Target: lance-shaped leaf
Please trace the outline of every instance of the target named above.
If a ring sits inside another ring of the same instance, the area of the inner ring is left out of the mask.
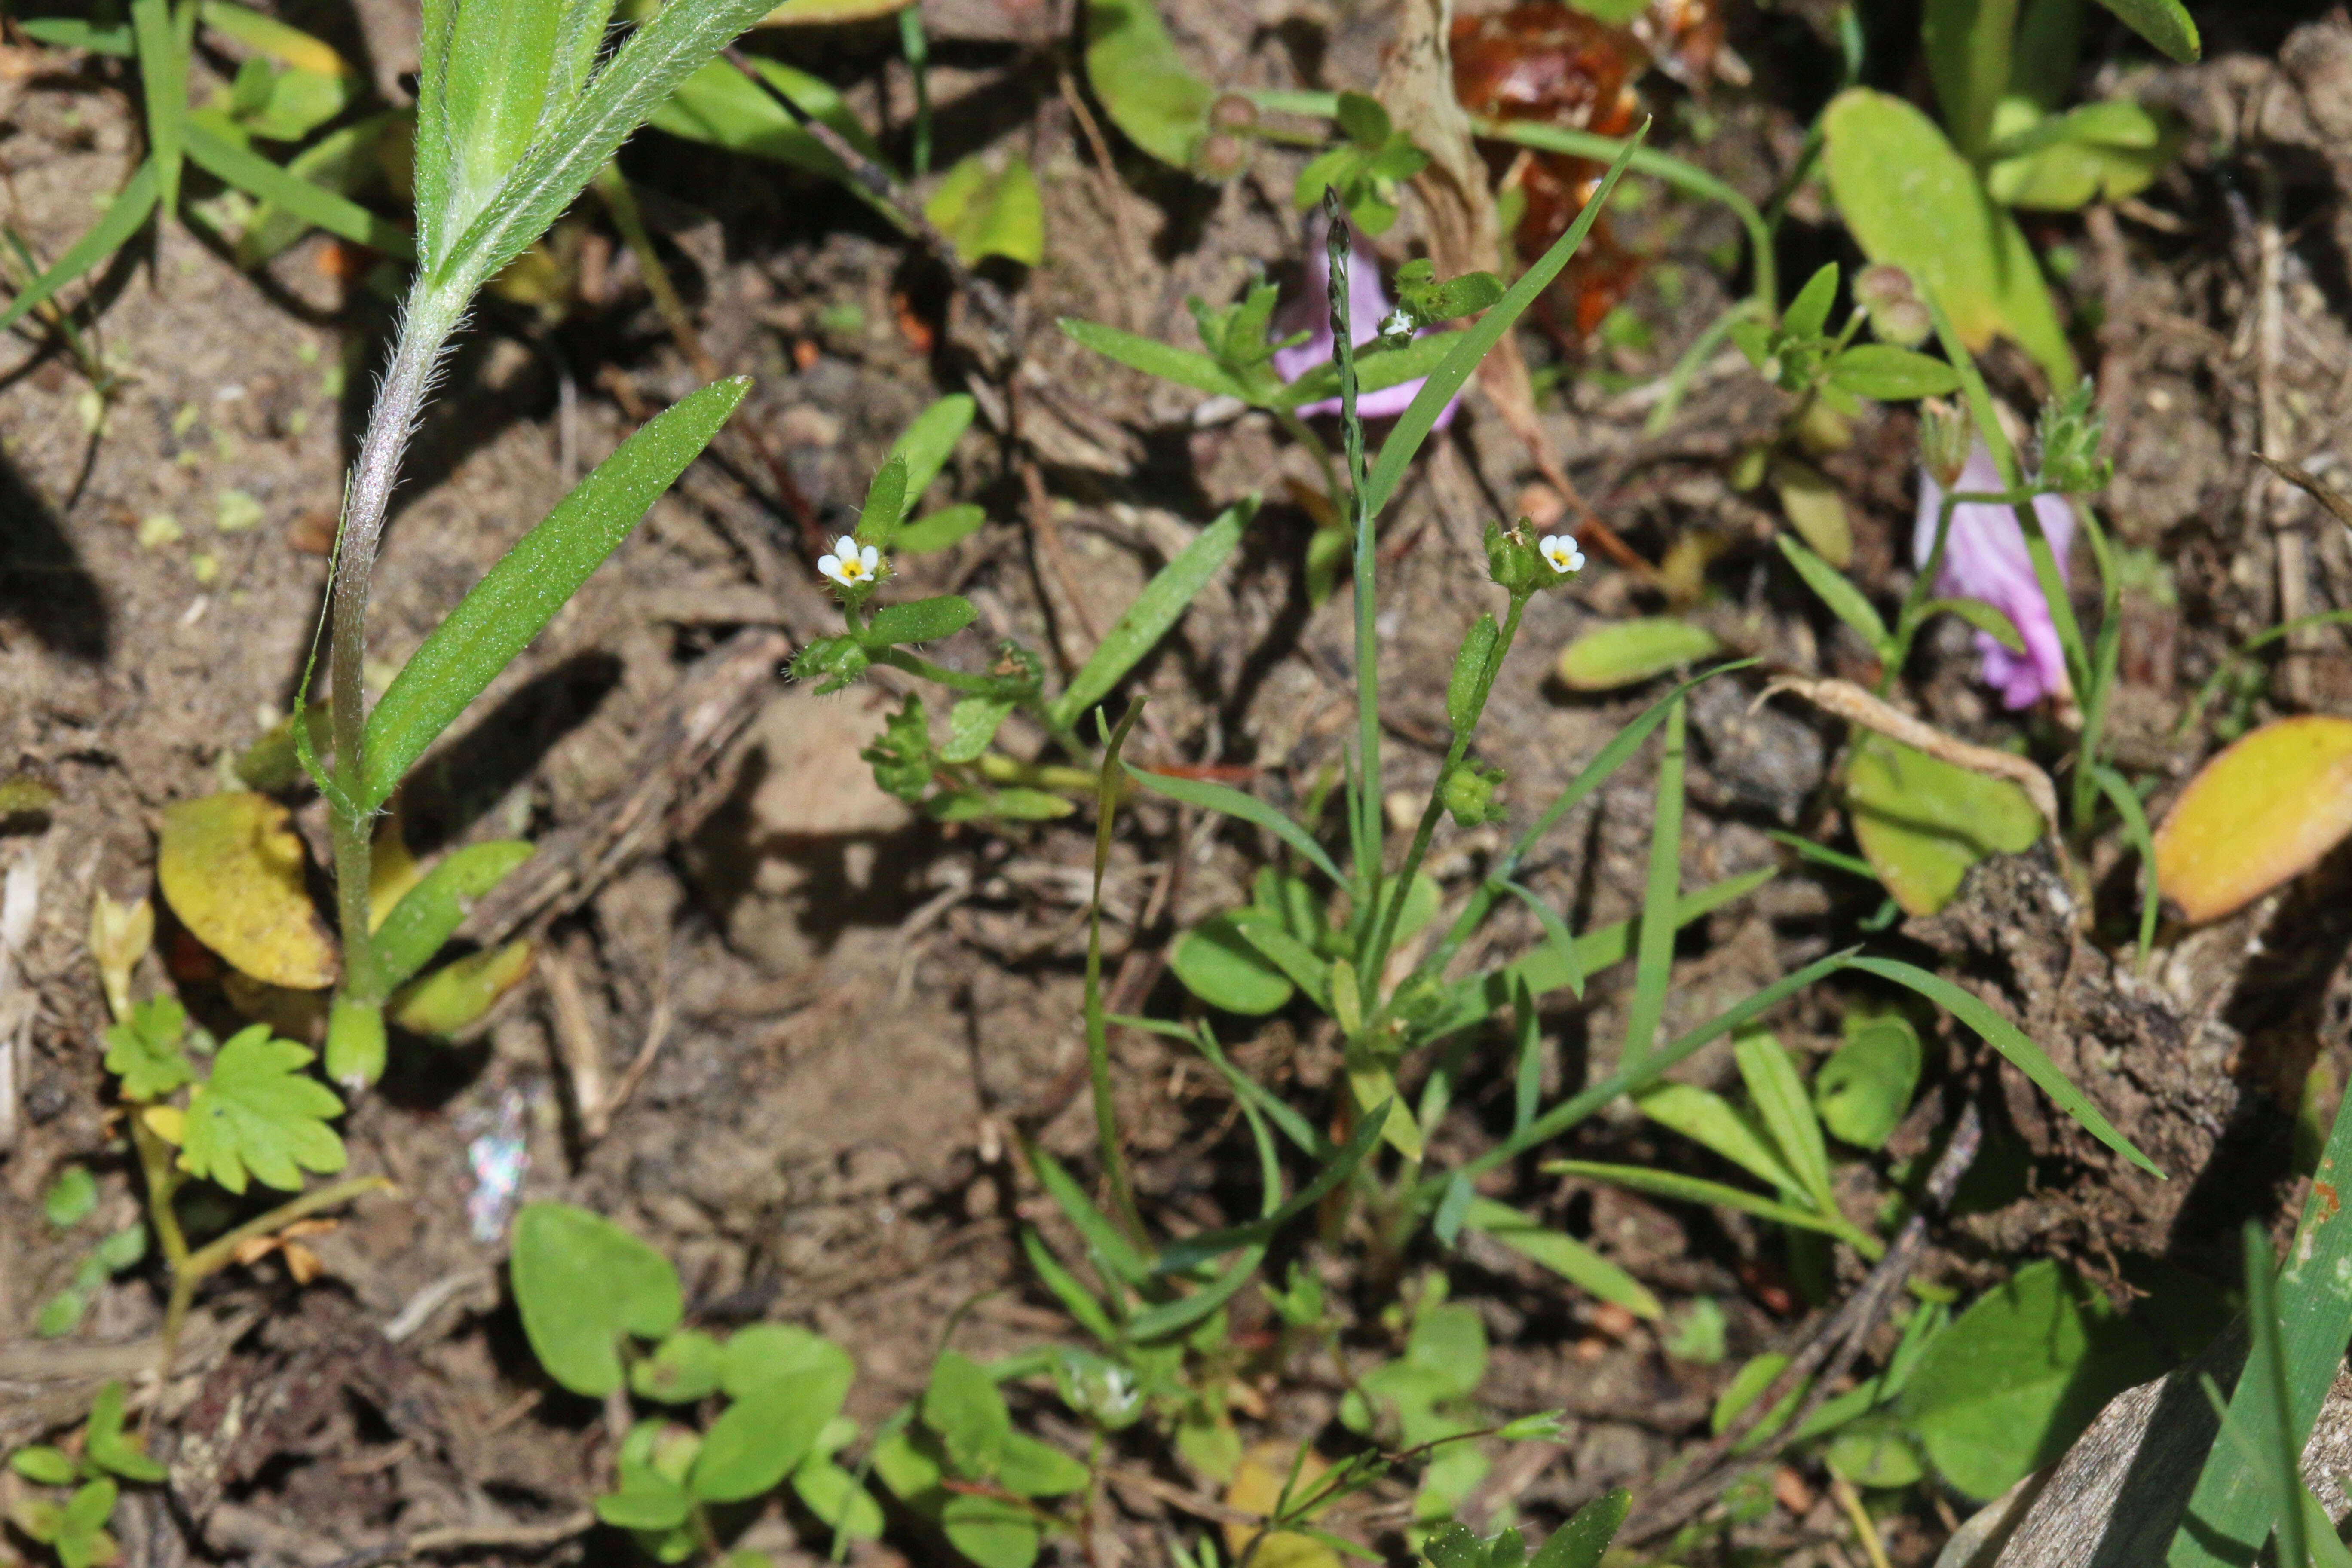
[[[1231,556],[1256,510],[1255,494],[1222,513],[1144,586],[1050,709],[1055,723],[1073,725],[1159,642],[1211,578]]]
[[[74,280],[96,268],[136,233],[157,205],[160,185],[152,161],[142,164],[99,220],[11,301],[5,311],[0,311],[0,331],[6,330]]]
[[[381,805],[425,749],[530,642],[646,514],[655,501],[701,451],[748,392],[748,376],[719,381],[683,400],[637,430],[498,563],[416,650],[367,720],[364,744],[365,772],[362,807]]]
[[[465,847],[446,856],[394,904],[376,930],[375,940],[387,984],[396,985],[415,973],[450,939],[475,902],[533,854],[533,846],[522,841],[494,841]]]

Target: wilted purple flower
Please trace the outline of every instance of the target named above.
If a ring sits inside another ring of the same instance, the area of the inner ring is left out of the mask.
[[[1305,290],[1277,311],[1274,325],[1276,335],[1286,338],[1303,330],[1310,334],[1303,343],[1274,352],[1273,367],[1288,383],[1331,360],[1334,345],[1328,299],[1328,220],[1318,216],[1310,225],[1307,238]],[[1372,341],[1392,307],[1381,285],[1379,258],[1351,224],[1349,296],[1351,341],[1360,349]],[[1423,385],[1423,377],[1359,395],[1359,414],[1367,420],[1402,415]],[[1298,407],[1301,417],[1340,413],[1341,402],[1337,396]],[[1435,421],[1441,429],[1450,422],[1458,397],[1449,401]]]
[[[1935,591],[1940,596],[1983,599],[2006,614],[2022,636],[2026,652],[2016,655],[1983,630],[1976,633],[1980,679],[2000,691],[2006,708],[2025,709],[2046,694],[2069,689],[2063,648],[2027,551],[2023,531],[2012,508],[2007,504],[1961,503],[1954,509],[1945,556]],[[2062,582],[2066,579],[2075,519],[2063,498],[2044,493],[2033,501],[2042,530],[2053,551]],[[1915,558],[1923,569],[1932,551],[1945,490],[1923,468],[1915,533]],[[2004,487],[1985,443],[1978,439],[1954,487],[1958,492],[1997,492]]]

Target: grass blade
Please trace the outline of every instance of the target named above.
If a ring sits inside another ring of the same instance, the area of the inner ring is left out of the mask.
[[[1088,929],[1084,985],[1084,1021],[1099,1156],[1116,1215],[1127,1235],[1139,1245],[1146,1239],[1127,1167],[1116,1113],[1102,981],[1101,889],[1112,843],[1119,790],[1116,768],[1124,744],[1143,708],[1139,698],[1132,701],[1114,730],[1108,733],[1097,784],[1097,819],[1088,913]]]
[[[1093,1253],[1100,1268],[1107,1269],[1113,1279],[1130,1285],[1141,1285],[1150,1279],[1151,1266],[1142,1254],[1086,1195],[1082,1187],[1062,1164],[1043,1149],[1030,1148],[1030,1161],[1041,1186],[1060,1209]]]
[[[2144,974],[2150,958],[2161,898],[2156,877],[2156,856],[2152,831],[2138,794],[2122,775],[2106,763],[2089,763],[2092,777],[2117,811],[2132,846],[2141,858],[2144,885],[2135,970]]]
[[[187,124],[188,55],[168,0],[131,0],[130,7],[131,26],[138,51],[149,147],[149,164],[156,170],[159,198],[166,210],[175,206],[182,164],[182,134]],[[194,0],[183,0],[183,5],[193,5]]]
[[[159,185],[155,165],[151,162],[142,164],[99,221],[24,289],[0,315],[0,331],[13,326],[27,313],[50,299],[61,289],[92,269],[121,247],[143,225],[157,205]]]
[[[1472,327],[1452,335],[1458,339],[1398,420],[1370,471],[1362,501],[1370,515],[1379,515],[1446,405],[1457,395],[1478,363],[1559,273],[1600,216],[1622,174],[1647,135],[1647,121],[1622,148],[1571,226]]]
[[[1867,1258],[1882,1257],[1885,1246],[1857,1231],[1840,1217],[1780,1202],[1724,1184],[1655,1168],[1564,1160],[1546,1162],[1543,1168],[1547,1173],[1583,1176],[1658,1196],[1701,1205],[1726,1207],[1760,1218],[1848,1241]]]
[[[1184,349],[1105,324],[1078,318],[1061,318],[1057,323],[1063,332],[1083,347],[1145,374],[1214,395],[1224,395],[1248,401],[1248,389],[1228,374],[1218,361],[1204,353]]]
[[[1578,999],[1583,998],[1585,975],[1577,942],[1559,915],[1542,900],[1530,889],[1517,881],[1506,881],[1503,885],[1506,890],[1517,897],[1535,913],[1565,976],[1565,983]]]
[[[1654,809],[1647,881],[1635,952],[1636,973],[1621,1058],[1627,1068],[1638,1067],[1651,1047],[1662,1018],[1670,978],[1677,922],[1686,732],[1685,705],[1678,699],[1666,710],[1664,738],[1654,791]]]
[[[1745,1085],[1769,1135],[1796,1178],[1796,1188],[1809,1195],[1822,1213],[1833,1215],[1838,1212],[1825,1142],[1809,1093],[1785,1047],[1769,1035],[1747,1037],[1735,1042],[1735,1056]]]
[[[1122,765],[1131,780],[1147,789],[1181,803],[1222,813],[1267,829],[1328,875],[1335,884],[1345,885],[1346,880],[1328,855],[1304,827],[1276,808],[1239,790],[1212,781],[1180,777],[1150,772],[1123,762]]]
[[[1780,534],[1774,539],[1780,551],[1818,597],[1843,622],[1864,638],[1883,661],[1891,658],[1894,644],[1881,616],[1856,586],[1825,559],[1790,535]]]
[[[2332,1128],[2277,1289],[2288,1432],[2299,1455],[2352,1335],[2352,1220],[2347,1220],[2339,1194],[2352,1170],[2352,1095],[2347,1095]],[[2262,1473],[2239,1450],[2259,1453],[2278,1400],[2271,1379],[2256,1376],[2251,1361],[2230,1402],[2221,1438],[2210,1452],[2166,1561],[2169,1568],[2236,1568],[2253,1560],[2273,1521],[2273,1502]]]
[[[259,155],[214,134],[194,121],[183,127],[186,153],[191,160],[226,183],[326,232],[404,260],[415,258],[410,237],[387,221],[344,196],[322,188]]]
[[[1205,584],[1230,558],[1255,514],[1257,500],[1253,497],[1225,510],[1152,578],[1112,626],[1048,711],[1056,727],[1074,727],[1088,709],[1108,692],[1167,634]]]
[[[635,432],[572,490],[477,584],[410,658],[365,722],[363,810],[381,805],[427,747],[531,640],[698,454],[746,395],[751,378],[737,376],[713,384],[680,401]]]
[[[1875,957],[1856,957],[1846,964],[1902,984],[1954,1015],[2031,1079],[2056,1104],[2099,1141],[2153,1175],[2165,1180],[2165,1173],[2120,1133],[2054,1066],[2038,1046],[1981,1000],[1948,981],[1907,963]]]
[[[1381,1141],[1394,1104],[1386,1101],[1363,1115],[1352,1138],[1314,1178],[1273,1212],[1248,1225],[1199,1234],[1168,1244],[1153,1267],[1158,1273],[1180,1272],[1235,1248],[1259,1246],[1348,1178]]]
[[[1655,1321],[1663,1316],[1662,1305],[1649,1289],[1621,1267],[1565,1233],[1548,1228],[1530,1216],[1498,1202],[1474,1197],[1469,1203],[1463,1223],[1550,1269],[1596,1298],[1621,1306],[1639,1317]]]

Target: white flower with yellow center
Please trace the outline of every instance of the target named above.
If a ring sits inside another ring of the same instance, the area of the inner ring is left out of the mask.
[[[841,536],[836,539],[834,553],[823,555],[818,562],[819,572],[844,588],[854,589],[871,585],[877,579],[880,561],[878,548],[870,544],[860,547],[852,536]]]
[[[1546,535],[1539,542],[1539,552],[1557,574],[1566,575],[1580,572],[1585,563],[1583,555],[1575,539],[1568,534]]]

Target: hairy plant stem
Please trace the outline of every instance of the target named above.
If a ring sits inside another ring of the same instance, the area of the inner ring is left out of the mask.
[[[1487,662],[1468,725],[1454,732],[1404,858],[1393,880],[1393,889],[1382,904],[1372,940],[1364,953],[1363,984],[1377,989],[1404,902],[1431,843],[1435,826],[1444,810],[1444,795],[1450,775],[1462,764],[1495,682],[1513,644],[1529,592],[1513,591],[1504,623]],[[1385,1005],[1378,1012],[1385,1018]]]
[[[342,995],[363,1007],[381,1005],[387,988],[380,955],[371,936],[372,823],[375,809],[368,803],[364,748],[366,713],[363,683],[366,612],[372,573],[392,491],[444,347],[461,319],[469,292],[436,289],[421,283],[412,295],[348,482],[333,570],[330,676],[334,791],[330,802],[343,964]]]

